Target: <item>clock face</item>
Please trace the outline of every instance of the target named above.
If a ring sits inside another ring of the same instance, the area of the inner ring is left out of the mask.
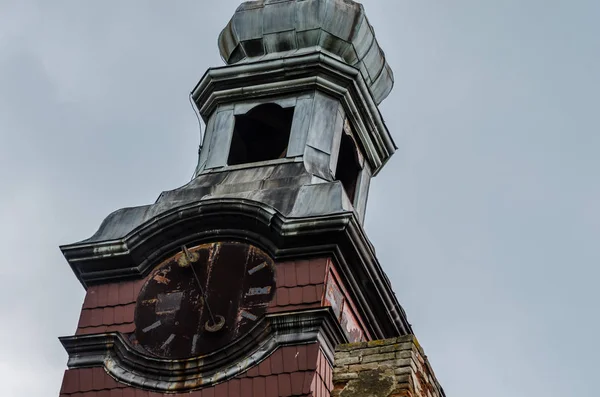
[[[136,338],[140,346],[154,356],[178,359],[197,357],[221,348],[251,329],[264,314],[275,292],[275,274],[273,261],[267,254],[254,246],[233,242],[217,242],[184,249],[179,253],[161,263],[149,277],[138,296],[135,314]]]

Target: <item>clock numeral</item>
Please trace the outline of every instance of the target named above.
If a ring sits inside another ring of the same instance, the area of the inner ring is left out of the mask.
[[[266,286],[268,287],[262,287],[250,288],[249,291],[244,295],[249,296],[264,295],[268,295],[270,292],[272,287],[270,286]]]
[[[242,310],[240,314],[241,314],[241,316],[248,319],[252,321],[256,321],[258,318],[257,316],[244,310]]]
[[[196,352],[196,349],[199,336],[198,334],[194,334],[192,341],[192,345],[191,352],[194,353]]]
[[[161,320],[159,320],[154,323],[142,329],[143,332],[146,333],[154,329],[158,328],[161,324]]]
[[[267,263],[265,262],[262,263],[253,268],[248,271],[249,274],[252,275],[262,269],[267,267]]]
[[[175,339],[175,334],[171,334],[167,340],[162,344],[161,348],[162,350],[166,349],[171,342]]]

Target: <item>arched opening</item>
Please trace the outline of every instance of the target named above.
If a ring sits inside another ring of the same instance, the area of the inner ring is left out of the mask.
[[[228,159],[228,165],[236,165],[277,159],[286,157],[293,116],[293,108],[283,108],[276,104],[263,104],[254,108],[244,115],[237,115]]]
[[[356,190],[361,169],[358,157],[357,149],[353,140],[347,133],[343,133],[342,135],[337,165],[335,178],[341,182],[350,201],[354,204],[355,198]]]

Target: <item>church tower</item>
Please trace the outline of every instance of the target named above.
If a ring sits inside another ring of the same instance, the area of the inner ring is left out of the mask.
[[[329,396],[333,389],[334,350],[340,344],[399,337],[413,333],[362,227],[370,183],[396,149],[377,106],[391,91],[394,78],[361,5],[351,0],[261,0],[242,3],[218,38],[219,49],[226,65],[209,69],[192,91],[192,97],[206,125],[195,175],[186,186],[162,193],[153,205],[121,209],[109,215],[91,238],[60,248],[87,293],[75,335],[59,338],[70,356],[60,396],[96,396]]]

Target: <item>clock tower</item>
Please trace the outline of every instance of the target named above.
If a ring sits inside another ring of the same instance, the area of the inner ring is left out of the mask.
[[[396,149],[377,106],[391,91],[394,77],[361,5],[351,0],[261,0],[242,3],[218,38],[219,49],[226,65],[209,69],[193,89],[191,96],[206,125],[194,178],[185,186],[161,193],[154,204],[118,210],[108,216],[93,237],[60,248],[87,293],[75,335],[59,338],[70,356],[60,396],[280,396],[328,396],[333,388],[332,377],[335,347],[343,343],[364,342],[413,334],[411,328],[365,233],[363,225],[370,182]]]

